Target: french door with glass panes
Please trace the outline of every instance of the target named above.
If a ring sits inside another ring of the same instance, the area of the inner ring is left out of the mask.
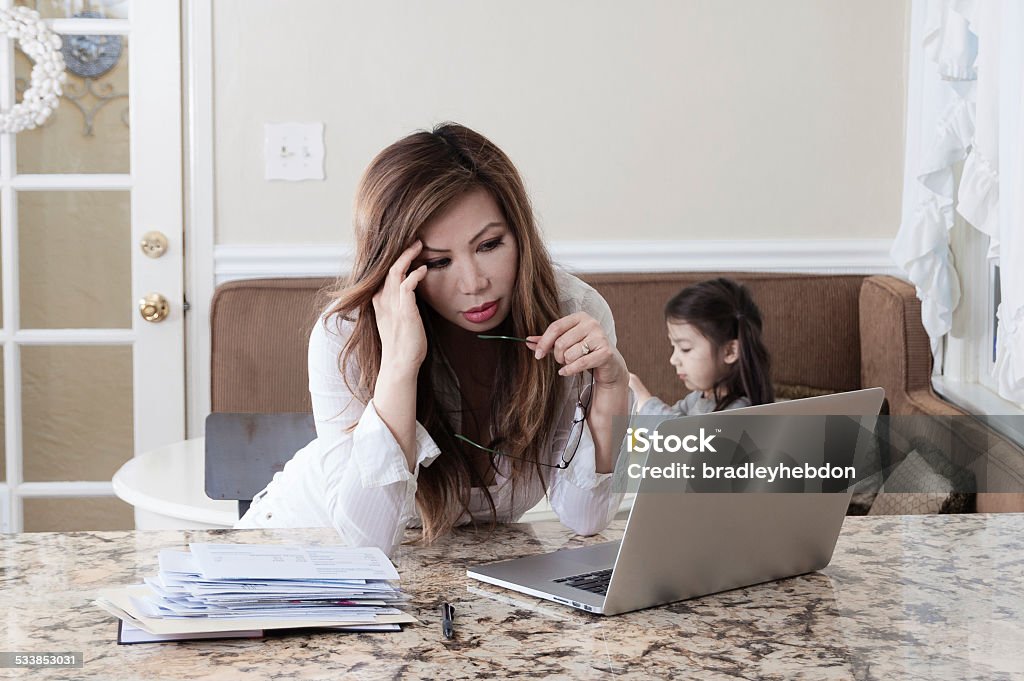
[[[3,460],[0,469],[0,527],[4,532],[133,528],[133,509],[113,495],[112,473],[135,454],[185,438],[180,23],[179,0],[0,0],[4,11],[20,4],[35,9],[62,39],[67,78],[59,106],[42,127],[0,135],[0,298],[2,305]],[[28,87],[32,63],[8,36],[0,53],[0,109],[8,110]]]

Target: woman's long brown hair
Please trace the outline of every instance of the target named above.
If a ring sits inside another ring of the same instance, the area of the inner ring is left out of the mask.
[[[347,367],[353,361],[358,368],[358,385],[348,387],[360,402],[370,401],[381,364],[382,348],[371,298],[383,286],[388,270],[431,218],[471,190],[485,188],[498,204],[518,246],[518,268],[507,332],[518,337],[540,334],[560,316],[554,273],[550,258],[540,237],[522,179],[509,158],[488,139],[464,126],[445,122],[430,132],[416,132],[380,151],[363,175],[355,199],[356,250],[351,274],[332,295],[334,303],[324,321],[335,313],[354,323],[354,329],[339,359],[339,370],[348,385]],[[491,421],[499,437],[488,445],[517,458],[507,458],[513,490],[533,474],[546,483],[537,461],[556,424],[562,395],[556,369],[547,361],[536,361],[519,343],[502,342],[490,409]],[[496,506],[472,461],[486,455],[455,439],[451,421],[436,399],[433,358],[444,351],[432,330],[424,302],[418,302],[427,335],[428,352],[417,377],[416,420],[423,425],[442,451],[433,464],[419,470],[416,501],[423,524],[422,539],[428,543],[448,532],[469,505],[471,487],[484,489],[491,512],[491,526],[496,522]]]

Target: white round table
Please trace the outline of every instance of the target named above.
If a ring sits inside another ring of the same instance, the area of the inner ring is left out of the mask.
[[[205,493],[205,439],[201,437],[176,443],[138,455],[127,462],[112,477],[113,491],[121,499],[135,507],[136,529],[203,529],[231,527],[238,517],[236,501],[209,499]]]

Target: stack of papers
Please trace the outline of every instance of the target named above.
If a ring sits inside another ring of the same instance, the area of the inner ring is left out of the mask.
[[[95,604],[122,620],[118,639],[145,640],[174,640],[204,636],[260,636],[267,629],[326,627],[359,631],[397,630],[400,624],[417,621],[396,607],[407,599],[393,583],[400,577],[392,564],[380,549],[318,546],[192,543],[189,551],[166,549],[159,552],[159,575],[145,578],[144,584],[101,590]]]

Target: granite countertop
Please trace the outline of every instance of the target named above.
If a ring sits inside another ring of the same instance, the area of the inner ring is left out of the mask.
[[[491,535],[463,530],[431,547],[402,546],[394,559],[412,600],[408,608],[421,622],[400,632],[367,634],[320,633],[274,636],[264,639],[116,645],[116,619],[90,604],[96,590],[111,585],[136,583],[157,571],[157,550],[197,542],[337,543],[329,530],[234,530],[43,533],[0,536],[0,651],[82,651],[85,655],[84,669],[0,670],[0,678],[134,679],[493,678],[516,676],[571,679],[610,676],[636,678],[999,679],[1024,678],[1024,514],[981,515],[854,517],[846,519],[831,565],[821,572],[614,617],[591,615],[466,579],[466,565],[619,538],[625,523],[617,522],[601,536],[580,539],[556,522],[501,526]],[[456,639],[447,642],[439,632],[438,605],[446,599],[456,607]]]

